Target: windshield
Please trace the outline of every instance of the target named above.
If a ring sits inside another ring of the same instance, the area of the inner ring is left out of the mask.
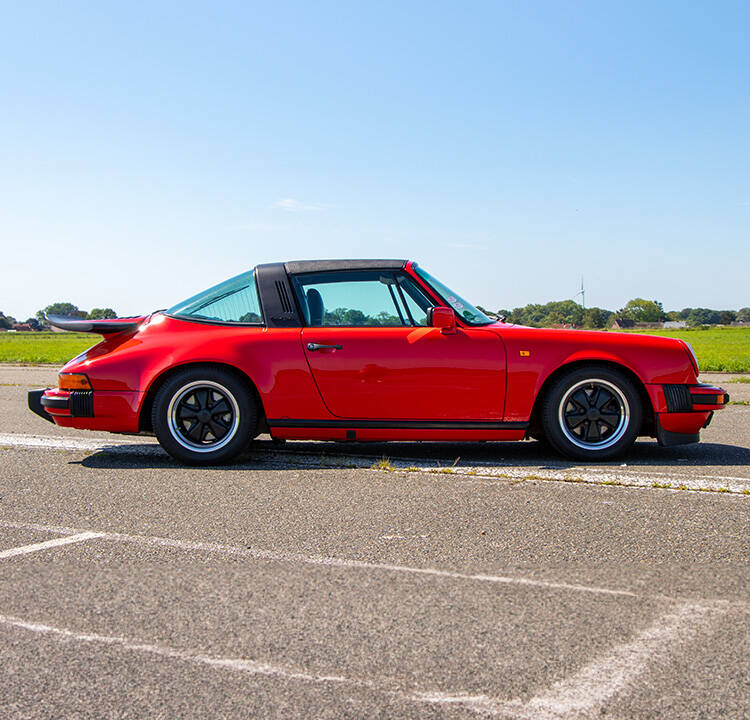
[[[262,324],[262,319],[257,290],[253,271],[249,271],[221,283],[200,293],[168,309],[166,313],[171,315],[225,323]]]
[[[485,325],[494,323],[491,319],[481,311],[475,307],[420,267],[416,263],[412,263],[412,267],[416,272],[436,293],[448,306],[452,307],[456,314],[467,323],[471,325]]]

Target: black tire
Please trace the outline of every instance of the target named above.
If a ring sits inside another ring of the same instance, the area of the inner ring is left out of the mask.
[[[230,461],[245,449],[256,432],[258,413],[256,403],[247,384],[232,373],[220,367],[200,366],[181,370],[168,379],[157,392],[152,409],[152,426],[161,446],[179,462],[190,465],[214,465]]]
[[[541,417],[546,439],[558,452],[575,459],[593,461],[610,459],[623,453],[632,446],[640,432],[643,410],[640,395],[632,380],[620,371],[604,366],[590,365],[571,370],[557,379],[543,398]]]

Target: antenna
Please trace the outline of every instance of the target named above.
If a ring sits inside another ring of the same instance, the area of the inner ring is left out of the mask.
[[[584,311],[585,309],[585,297],[584,280],[582,275],[581,278],[581,287],[580,292],[576,293],[576,297],[580,295],[582,299],[581,304]]]

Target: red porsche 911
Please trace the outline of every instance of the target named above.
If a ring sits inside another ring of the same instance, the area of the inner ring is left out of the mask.
[[[59,388],[30,391],[29,408],[39,415],[62,426],[120,433],[154,433],[165,450],[180,462],[197,465],[229,462],[263,431],[276,438],[348,441],[458,441],[544,439],[561,454],[581,460],[605,460],[628,450],[639,435],[656,437],[662,446],[698,442],[700,429],[729,401],[724,389],[698,383],[698,365],[690,345],[680,340],[654,336],[523,327],[493,320],[417,265],[406,260],[323,260],[262,264],[168,309],[144,317],[94,321],[49,317],[50,323],[63,329],[101,334],[105,339],[66,364],[59,373]]]

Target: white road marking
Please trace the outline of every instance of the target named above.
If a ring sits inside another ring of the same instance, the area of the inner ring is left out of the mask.
[[[167,647],[137,642],[118,636],[108,636],[95,633],[81,633],[37,623],[28,622],[12,616],[0,615],[0,624],[14,627],[67,640],[118,646],[128,650],[157,655],[168,658],[209,665],[256,675],[274,675],[289,679],[317,682],[336,683],[350,683],[355,682],[344,677],[333,675],[317,675],[298,671],[279,665],[245,659],[210,656],[183,651]]]
[[[583,484],[612,484],[640,488],[652,487],[655,483],[662,485],[665,478],[669,479],[673,488],[722,490],[735,495],[750,490],[750,477],[698,473],[693,466],[680,465],[675,473],[653,470],[637,465],[602,468],[591,466],[578,466],[568,467],[552,465],[543,466],[499,465],[462,465],[450,466],[453,481],[475,484],[487,484],[487,480],[530,480],[576,482]],[[75,437],[10,434],[0,434],[0,446],[40,449],[82,451],[92,452],[106,450],[110,452],[146,456],[167,457],[153,438],[145,437],[129,440],[119,439],[90,439]],[[350,455],[337,451],[324,456],[276,447],[263,447],[255,459],[266,460],[290,456],[295,458],[298,464],[313,468],[337,469],[330,461],[340,458],[356,468],[369,469],[376,458],[370,456]],[[427,458],[401,458],[393,455],[390,459],[397,471],[415,467],[421,472],[446,471],[446,467],[436,467],[435,461]]]
[[[659,618],[655,623],[637,635],[632,641],[617,647],[607,656],[594,660],[572,676],[554,684],[551,688],[527,702],[521,709],[520,715],[529,720],[550,720],[556,718],[599,718],[603,707],[611,699],[626,692],[646,671],[656,660],[664,657],[677,646],[690,640],[729,610],[732,604],[723,602],[685,604]]]
[[[94,451],[112,447],[118,448],[132,446],[143,446],[151,440],[148,438],[133,440],[123,440],[119,438],[106,439],[96,438],[83,438],[59,436],[50,436],[15,434],[0,434],[0,445],[4,446],[40,449]],[[153,448],[157,450],[158,446],[154,443]],[[136,448],[130,447],[131,452]]]
[[[27,554],[50,548],[76,543],[91,539],[104,537],[103,533],[85,531],[67,537],[57,538],[50,540],[0,551],[0,559]]]
[[[408,566],[364,561],[326,556],[266,550],[258,548],[244,548],[225,544],[195,541],[185,541],[168,538],[134,535],[101,531],[94,533],[100,538],[109,540],[150,546],[165,547],[186,551],[211,552],[288,563],[301,563],[319,566],[353,569],[360,569],[428,576],[456,580],[461,580],[542,588],[547,589],[629,597],[639,597],[636,593],[630,591],[592,586],[499,575],[463,573],[440,569]],[[58,533],[84,533],[84,530],[20,522],[0,521],[0,527]]]
[[[611,699],[626,692],[655,661],[664,657],[677,645],[688,641],[731,607],[731,603],[688,603],[665,615],[630,642],[618,647],[608,656],[597,659],[572,676],[554,684],[550,688],[526,702],[493,698],[487,695],[435,690],[406,692],[394,689],[382,682],[347,677],[336,674],[314,674],[291,666],[242,658],[214,656],[131,640],[124,637],[78,632],[0,614],[0,624],[61,640],[112,646],[131,651],[238,672],[318,684],[335,684],[372,690],[410,702],[444,706],[461,706],[471,711],[486,715],[527,720],[553,720],[557,718],[599,718],[604,705]]]

